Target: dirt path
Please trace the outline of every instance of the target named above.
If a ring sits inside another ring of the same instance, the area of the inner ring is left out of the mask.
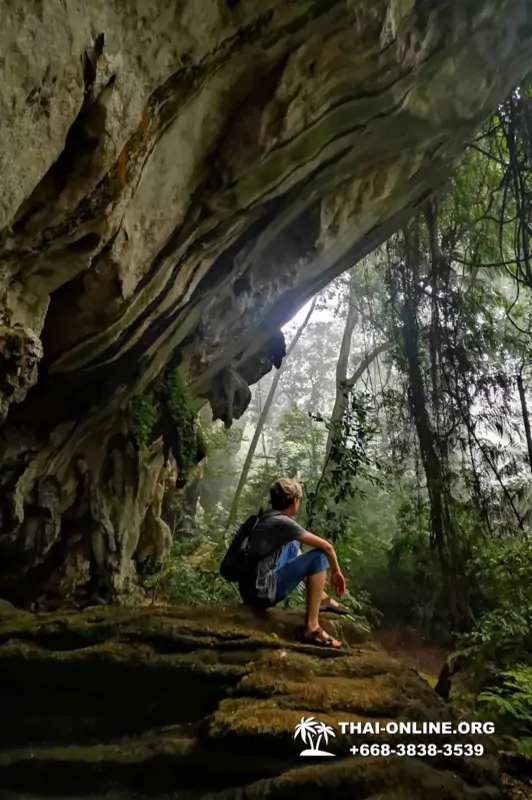
[[[374,638],[380,646],[388,652],[391,656],[400,660],[408,666],[423,674],[437,679],[449,652],[449,648],[439,645],[426,642],[420,632],[409,628],[383,628],[373,632]]]
[[[373,631],[373,636],[376,642],[394,658],[399,660],[419,673],[433,685],[436,681],[449,652],[449,648],[425,641],[420,632],[409,628],[385,628]],[[502,778],[504,800],[532,800],[532,781],[524,777],[520,780],[509,774],[503,774]]]

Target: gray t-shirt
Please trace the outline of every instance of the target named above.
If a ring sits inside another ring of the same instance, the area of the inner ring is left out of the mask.
[[[276,577],[273,571],[279,559],[283,547],[290,542],[301,538],[305,531],[299,524],[279,511],[271,509],[263,513],[250,539],[250,553],[253,558],[258,560],[256,568],[245,580],[240,582],[240,589],[243,599],[248,600],[256,599],[274,603],[277,589]]]

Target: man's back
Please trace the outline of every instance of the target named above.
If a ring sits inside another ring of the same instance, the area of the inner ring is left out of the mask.
[[[239,586],[242,597],[247,603],[255,600],[273,602],[275,598],[276,588],[275,576],[272,572],[276,565],[283,547],[290,542],[298,539],[304,534],[304,529],[292,519],[284,515],[281,511],[270,509],[263,513],[250,539],[250,554],[257,564],[252,573],[240,582]]]
[[[337,649],[342,647],[342,643],[331,636],[320,627],[319,617],[323,601],[328,600],[325,587],[328,570],[331,570],[331,585],[339,598],[345,593],[345,579],[341,572],[334,548],[330,542],[303,529],[293,519],[298,512],[303,494],[302,486],[293,478],[280,478],[270,488],[271,510],[261,513],[253,531],[246,540],[247,556],[243,571],[246,577],[239,582],[240,595],[246,604],[262,608],[278,605],[302,583],[305,587],[305,622],[296,633],[297,640],[310,644]],[[310,548],[303,554],[299,548],[302,543]],[[329,599],[328,606],[332,608],[333,601]]]

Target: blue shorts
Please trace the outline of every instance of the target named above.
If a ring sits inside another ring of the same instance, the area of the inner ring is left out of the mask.
[[[295,590],[299,583],[309,576],[327,570],[328,566],[328,560],[324,552],[315,548],[300,554],[300,547],[297,540],[291,542],[284,546],[277,564],[273,571],[276,578],[276,591],[275,604],[279,603]]]

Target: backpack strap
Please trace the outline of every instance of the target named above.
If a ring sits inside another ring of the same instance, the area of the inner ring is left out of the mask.
[[[248,548],[249,548],[251,541],[251,537],[253,534],[258,525],[261,521],[262,515],[264,513],[262,509],[260,509],[260,510],[256,516],[255,520],[248,535]]]

